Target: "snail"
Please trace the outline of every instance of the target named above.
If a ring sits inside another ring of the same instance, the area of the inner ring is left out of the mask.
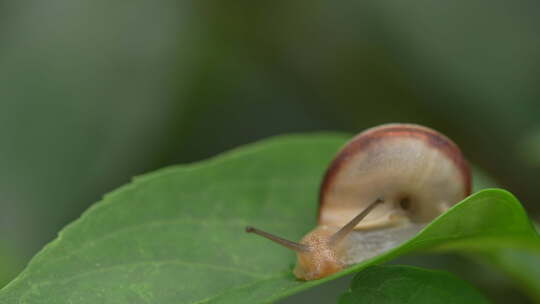
[[[377,255],[398,245],[413,236],[427,224],[450,207],[468,196],[471,190],[471,177],[468,165],[457,145],[448,138],[435,130],[420,125],[395,123],[382,125],[365,130],[353,138],[341,148],[327,169],[320,186],[317,226],[297,243],[273,235],[250,226],[246,227],[246,232],[257,234],[296,252],[298,260],[293,272],[296,277],[303,280],[319,279],[340,271],[346,267]]]

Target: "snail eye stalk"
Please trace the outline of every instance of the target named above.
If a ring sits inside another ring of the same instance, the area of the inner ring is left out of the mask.
[[[248,233],[254,233],[258,235],[268,239],[276,243],[292,250],[296,252],[306,252],[310,251],[308,246],[291,241],[282,238],[266,232],[255,228],[250,226],[246,226],[245,231]]]
[[[359,222],[367,216],[375,207],[381,203],[383,203],[382,199],[378,198],[350,221],[338,231],[330,237],[329,242],[329,246],[334,246],[338,244],[342,240],[357,226]]]

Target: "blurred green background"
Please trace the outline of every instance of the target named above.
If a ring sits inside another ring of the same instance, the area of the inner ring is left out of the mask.
[[[325,130],[353,132],[384,122],[415,122],[437,128],[458,142],[468,158],[503,186],[516,194],[536,220],[540,212],[540,80],[540,4],[534,0],[380,1],[202,1],[0,0],[0,287],[15,276],[42,246],[53,239],[59,230],[107,192],[129,181],[131,177],[168,165],[196,161],[237,146],[276,134]],[[493,282],[493,275],[477,279],[495,294],[513,292],[506,282]],[[439,258],[434,264],[457,269],[470,267],[455,256]],[[295,299],[309,301],[310,293]],[[338,291],[348,284],[336,282]]]

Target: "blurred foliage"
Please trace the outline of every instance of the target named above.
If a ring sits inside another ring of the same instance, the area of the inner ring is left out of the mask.
[[[0,247],[0,285],[2,287],[10,281],[14,277],[15,277],[20,269],[18,269],[24,261],[18,260],[15,254],[13,254],[11,248]]]
[[[540,174],[538,139],[540,107],[540,12],[537,0],[483,0],[439,2],[365,1],[307,1],[262,3],[244,0],[232,2],[214,1],[177,2],[173,0],[116,2],[100,0],[0,1],[0,167],[0,248],[9,248],[18,270],[42,245],[53,238],[56,232],[104,193],[129,180],[131,176],[170,164],[202,159],[219,152],[273,134],[317,130],[343,130],[351,133],[382,122],[397,121],[423,123],[440,130],[458,142],[468,157],[521,199],[535,218],[540,211],[537,181]]]
[[[173,2],[156,7],[151,3],[140,1],[122,5],[98,1],[71,2],[67,1],[21,1],[4,4],[2,12],[8,18],[0,18],[1,47],[0,52],[0,139],[0,164],[3,169],[0,179],[0,220],[1,242],[26,261],[65,224],[75,218],[103,193],[127,181],[129,177],[159,166],[163,146],[169,139],[165,137],[174,104],[172,81],[174,69],[170,63],[176,59],[176,39],[179,25]],[[142,20],[148,21],[143,30],[139,26]]]

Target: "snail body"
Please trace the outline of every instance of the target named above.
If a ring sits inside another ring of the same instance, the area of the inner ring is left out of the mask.
[[[320,187],[317,226],[297,243],[288,241],[248,226],[245,231],[258,234],[295,251],[298,259],[294,272],[299,279],[308,280],[319,279],[339,271],[348,266],[389,250],[411,237],[433,219],[470,194],[471,188],[470,170],[457,145],[445,136],[436,131],[426,127],[410,124],[386,124],[363,131],[345,144],[337,154],[326,171]]]

